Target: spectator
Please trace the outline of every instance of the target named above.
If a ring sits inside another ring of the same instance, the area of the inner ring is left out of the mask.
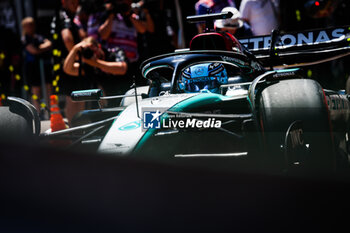
[[[52,77],[50,70],[51,66],[50,62],[48,59],[49,54],[47,53],[52,47],[52,43],[47,39],[35,33],[35,23],[33,17],[27,17],[22,20],[22,30],[23,34],[22,41],[24,46],[25,56],[25,69],[27,76],[27,81],[31,87],[32,97],[32,102],[39,114],[41,112],[40,103],[42,88],[50,95],[52,87],[51,85]],[[44,71],[46,84],[46,88],[41,86],[41,77],[39,61],[41,59],[43,59],[44,65]],[[46,104],[49,105],[48,101]]]
[[[55,56],[55,62],[54,66],[56,81],[59,76],[60,89],[56,88],[56,92],[58,91],[66,96],[65,100],[65,115],[68,120],[69,125],[74,115],[78,112],[84,109],[85,104],[81,102],[73,102],[70,97],[71,92],[75,90],[79,90],[90,87],[81,77],[73,77],[63,72],[62,67],[65,58],[74,45],[80,42],[79,31],[79,27],[74,22],[74,18],[79,4],[79,0],[61,0],[62,7],[57,13],[53,20],[51,33],[53,34],[54,48],[54,53],[59,54]]]
[[[132,4],[132,0],[120,0],[113,3],[106,4],[106,9],[103,13],[99,12],[91,16],[89,20],[89,25],[93,27],[89,29],[89,34],[97,38],[96,34],[107,48],[119,47],[124,51],[129,62],[129,67],[127,76],[130,76],[129,80],[125,79],[121,81],[123,83],[115,83],[122,89],[119,91],[125,91],[130,87],[131,79],[138,67],[139,54],[138,51],[138,43],[137,39],[138,33],[141,34],[154,31],[154,25],[148,11],[144,11],[145,17],[145,21],[141,20],[139,15],[135,13],[131,6]]]
[[[92,37],[88,37],[81,42],[75,45],[68,55],[64,63],[64,71],[68,74],[74,76],[79,76],[79,70],[81,65],[81,71],[85,78],[92,80],[98,84],[104,91],[108,96],[111,90],[118,88],[118,86],[110,85],[113,79],[119,78],[123,78],[123,76],[127,71],[128,66],[126,57],[124,52],[120,48],[116,47],[112,49],[110,48],[102,48],[100,44]],[[76,56],[83,56],[82,63],[76,62]]]
[[[144,33],[148,30],[155,30],[149,27],[149,25],[153,25],[153,22],[151,22],[151,18],[146,16],[146,21],[141,21],[138,15],[133,12],[131,7],[132,1],[130,0],[122,0],[117,4],[107,4],[106,7],[107,11],[105,12],[103,16],[100,16],[100,25],[98,28],[98,33],[101,39],[106,41],[106,47],[113,47],[117,46],[121,48],[125,51],[126,55],[131,63],[138,61],[137,40],[137,33]]]
[[[196,14],[199,15],[211,13],[220,13],[224,7],[235,7],[235,5],[234,1],[230,0],[199,0],[195,5]],[[197,24],[197,28],[199,33],[201,33],[203,32],[205,28],[205,24]]]
[[[74,23],[78,26],[79,30],[79,35],[81,39],[83,39],[87,37],[87,31],[89,14],[88,9],[86,4],[81,4],[78,8],[76,15],[74,19]]]
[[[101,6],[97,6],[95,10],[91,10],[88,20],[87,25],[87,35],[92,37],[99,42],[102,42],[102,40],[99,34],[99,28],[101,25],[108,17],[109,12],[107,12],[107,9],[111,7],[111,4],[109,3]],[[105,42],[102,43],[105,44]]]
[[[238,38],[243,37],[247,37],[252,36],[252,33],[248,24],[241,19],[241,16],[239,12],[236,8],[232,7],[226,7],[221,11],[224,12],[230,12],[234,15],[232,17],[228,19],[216,20],[215,22],[215,26],[218,31],[226,31]]]
[[[154,33],[155,28],[154,27],[154,23],[152,18],[149,12],[149,10],[145,5],[144,1],[142,0],[139,1],[131,4],[131,12],[137,15],[137,18],[145,23],[144,25],[146,29],[146,32],[153,33]]]
[[[173,52],[177,46],[177,42],[175,24],[176,26],[174,11],[175,7],[173,1],[156,0],[158,1],[152,0],[154,1],[148,1],[140,7],[143,9],[149,10],[149,13],[152,18],[154,22],[154,32],[147,32],[139,36],[140,42],[139,40],[139,45],[140,59],[144,60],[150,57],[166,53]],[[145,18],[141,14],[141,19]],[[140,3],[144,1],[138,2]]]
[[[242,0],[240,7],[240,12],[243,20],[247,22],[251,27],[254,36],[261,35],[266,35],[271,34],[272,30],[279,28],[279,0]]]

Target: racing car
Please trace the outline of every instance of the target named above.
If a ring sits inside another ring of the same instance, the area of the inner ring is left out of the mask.
[[[139,87],[135,84],[125,95],[105,97],[100,89],[75,91],[71,96],[74,101],[100,101],[104,99],[121,98],[120,106],[114,108],[87,110],[78,114],[72,121],[73,127],[55,132],[47,132],[40,134],[40,124],[35,109],[27,101],[14,97],[8,97],[8,106],[0,107],[2,124],[12,128],[24,128],[40,142],[53,142],[62,141],[69,148],[87,149],[119,156],[130,156],[165,161],[185,160],[198,162],[202,159],[221,160],[226,162],[228,158],[240,159],[281,171],[309,170],[333,172],[348,166],[350,97],[342,91],[334,91],[323,89],[317,81],[307,78],[300,67],[331,60],[350,54],[349,37],[349,27],[343,27],[286,34],[275,31],[269,36],[255,37],[238,40],[232,35],[226,32],[216,32],[213,28],[213,20],[230,18],[232,15],[228,12],[188,17],[191,22],[206,21],[206,31],[193,38],[188,49],[184,49],[151,58],[143,62],[140,67],[141,75],[149,81],[149,85]]]

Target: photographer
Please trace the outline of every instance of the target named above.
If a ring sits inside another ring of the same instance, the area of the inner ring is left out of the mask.
[[[98,32],[102,40],[106,41],[108,47],[116,45],[119,46],[125,50],[128,57],[132,63],[138,59],[137,48],[137,33],[143,34],[147,31],[152,32],[154,31],[154,24],[148,12],[149,11],[144,11],[145,15],[145,21],[140,20],[139,15],[134,12],[132,6],[132,0],[118,0],[106,5],[106,8],[108,16],[103,23],[99,26]],[[135,42],[135,45],[129,45],[131,44],[123,41],[124,40],[129,40],[129,42]]]
[[[138,49],[138,34],[143,34],[147,32],[154,32],[154,24],[148,12],[142,8],[134,9],[132,7],[132,0],[113,0],[106,4],[104,12],[99,12],[90,16],[89,23],[88,34],[100,39],[105,44],[107,48],[119,47],[125,51],[126,56],[130,62],[128,75],[130,80],[125,80],[125,82],[120,84],[120,86],[130,86],[131,82],[131,78],[138,67],[139,54]],[[141,10],[144,15],[144,20],[140,19]]]
[[[88,37],[74,46],[66,58],[63,66],[64,72],[72,76],[82,76],[86,83],[93,83],[101,87],[107,95],[111,94],[115,94],[115,92],[119,87],[115,85],[114,86],[116,79],[124,79],[128,68],[127,59],[124,52],[119,47],[105,49],[92,37]],[[75,59],[80,56],[80,62]],[[78,112],[80,111],[75,111],[72,117]],[[68,119],[70,123],[72,119]]]

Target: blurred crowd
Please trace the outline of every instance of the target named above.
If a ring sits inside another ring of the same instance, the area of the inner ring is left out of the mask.
[[[226,31],[236,36],[237,38],[270,34],[273,29],[278,29],[282,32],[296,31],[334,26],[350,25],[349,4],[344,0],[304,0],[290,1],[268,0],[193,0],[187,1],[167,0],[60,0],[60,5],[51,21],[48,36],[37,34],[36,21],[33,17],[23,17],[21,24],[21,36],[12,33],[6,27],[0,26],[2,38],[0,38],[0,101],[10,94],[27,98],[42,114],[48,107],[48,95],[59,94],[64,103],[65,115],[70,123],[76,113],[86,108],[85,103],[73,102],[70,98],[70,93],[75,90],[101,88],[106,95],[117,95],[125,93],[134,81],[139,85],[147,84],[137,71],[141,62],[147,58],[166,53],[172,52],[176,49],[188,46],[191,37],[206,30],[203,24],[196,24],[192,29],[183,22],[187,15],[225,12],[230,11],[234,15],[229,19],[215,21],[216,31]],[[346,65],[349,59],[345,59],[328,63],[328,65],[310,68],[312,78],[319,79],[323,85],[345,90],[345,84],[350,72]],[[116,106],[118,102],[106,102],[106,106]]]

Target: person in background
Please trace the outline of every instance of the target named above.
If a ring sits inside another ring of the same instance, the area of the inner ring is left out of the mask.
[[[235,7],[235,2],[232,0],[199,0],[195,5],[196,16],[197,15],[199,15],[211,13],[220,13],[224,7]],[[201,24],[197,24],[197,28],[199,33],[201,33],[203,32],[205,28],[205,24],[199,23]]]
[[[74,24],[74,20],[79,4],[79,0],[61,0],[62,8],[58,11],[51,24],[52,27],[51,32],[53,39],[54,51],[60,55],[54,56],[54,69],[55,73],[54,76],[55,78],[59,77],[59,87],[55,87],[55,92],[65,95],[65,107],[64,112],[69,124],[76,113],[83,110],[85,107],[85,103],[81,102],[72,102],[70,95],[72,91],[85,89],[86,88],[90,88],[89,84],[81,77],[75,77],[65,73],[62,68],[64,60],[74,45],[80,42],[79,29],[78,25]]]
[[[242,0],[240,7],[240,12],[243,20],[247,22],[250,26],[254,36],[271,34],[272,30],[279,28],[279,0]]]
[[[111,47],[118,46],[124,50],[131,64],[138,61],[139,55],[137,49],[137,33],[143,34],[147,32],[154,32],[154,24],[151,18],[148,13],[148,11],[144,12],[145,16],[145,21],[140,20],[140,16],[134,12],[131,6],[133,2],[130,0],[120,0],[117,5],[112,5],[109,9],[109,14],[107,19],[103,22],[99,28],[99,34],[102,40],[106,41],[106,46]]]
[[[86,4],[80,4],[77,10],[77,11],[76,15],[74,19],[74,23],[78,26],[79,30],[79,35],[81,39],[83,39],[87,37],[87,31],[89,14],[88,9]]]
[[[154,32],[150,32],[148,31],[144,34],[139,35],[139,39],[142,39],[139,43],[140,60],[144,60],[150,57],[167,53],[174,52],[175,48],[177,48],[177,25],[176,18],[174,10],[175,6],[174,2],[165,0],[149,0],[141,5],[142,1],[136,4],[142,9],[146,9],[149,10],[149,14],[152,18],[154,22]],[[141,14],[141,20],[143,18]]]
[[[118,89],[118,86],[113,85],[114,79],[124,78],[123,75],[125,75],[127,71],[128,67],[128,62],[126,57],[124,51],[117,47],[113,48],[104,48],[92,37],[87,37],[81,42],[75,45],[66,58],[64,64],[64,71],[68,74],[72,76],[79,76],[79,69],[81,68],[82,75],[85,79],[89,80],[104,91],[105,95],[109,95],[112,89]],[[75,59],[80,56],[82,56],[82,62],[79,62]]]
[[[35,33],[35,23],[33,17],[27,17],[22,20],[22,42],[24,46],[25,56],[25,68],[28,80],[27,79],[28,83],[31,87],[32,97],[32,104],[37,108],[38,113],[41,113],[40,100],[42,98],[41,91],[46,91],[50,96],[52,92],[51,80],[52,82],[51,68],[48,51],[50,51],[52,47],[51,41],[47,39],[42,36]],[[45,79],[46,86],[41,88],[41,76],[39,60],[43,59]],[[50,103],[46,103],[47,106]],[[41,89],[44,88],[44,90]]]
[[[75,60],[79,54],[77,53],[82,53],[83,58],[83,62],[92,67],[96,68],[105,73],[115,75],[124,75],[127,71],[127,60],[124,52],[119,48],[110,49],[106,49],[102,48],[100,44],[92,37],[87,37],[81,42],[75,45],[74,46],[66,58],[64,64],[64,71],[68,74],[74,76],[78,76],[78,74],[80,63]]]
[[[215,27],[217,31],[225,31],[230,33],[236,37],[237,38],[244,37],[248,37],[252,36],[252,32],[249,25],[241,19],[241,17],[240,13],[236,8],[232,7],[226,7],[221,11],[224,12],[230,12],[234,15],[232,17],[228,19],[216,20],[215,23]]]
[[[135,75],[139,65],[138,38],[138,34],[143,34],[147,32],[154,33],[154,23],[148,11],[142,8],[137,10],[141,11],[144,16],[144,20],[139,19],[141,12],[138,12],[132,8],[132,0],[115,0],[110,2],[112,3],[105,4],[105,10],[102,12],[98,12],[90,16],[89,21],[88,35],[99,39],[106,48],[113,48],[117,47],[122,49],[124,51],[129,62],[129,66],[128,73],[125,75],[129,78],[114,80],[117,82],[114,84],[120,88],[113,94],[123,94],[129,89],[132,83],[133,76]],[[145,79],[139,79],[137,84],[145,84]]]

